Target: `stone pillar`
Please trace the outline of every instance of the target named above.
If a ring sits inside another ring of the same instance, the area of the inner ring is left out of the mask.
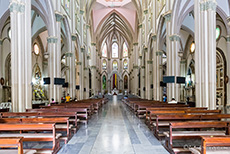
[[[76,64],[77,60],[76,62],[76,54],[75,43],[77,39],[77,36],[75,34],[71,34],[71,51],[72,55],[71,60],[72,65],[71,76],[71,81],[72,85],[71,90],[70,88],[72,94],[72,98],[76,98],[76,66],[77,68]],[[79,99],[78,97],[77,99]]]
[[[169,65],[171,66],[171,75],[175,77],[175,82],[173,83],[172,84],[172,95],[171,93],[172,98],[175,98],[178,102],[180,101],[179,92],[180,94],[179,88],[179,84],[176,83],[176,78],[176,77],[180,75],[180,64],[179,66],[180,59],[178,55],[179,50],[180,36],[175,34],[169,36],[169,40],[171,41],[171,57],[168,58],[171,58]]]
[[[61,78],[61,64],[60,60],[62,55],[61,54],[61,21],[63,18],[62,14],[61,13],[57,11],[55,12],[56,20],[56,26],[57,42],[57,48],[54,53],[54,57],[53,58],[55,59],[54,64],[55,62],[54,66],[54,68],[56,64],[56,70],[54,70],[54,74],[56,78]],[[61,97],[62,95],[61,90],[61,86],[59,85],[54,85],[54,92],[56,95],[56,97],[51,97],[57,102],[61,102]],[[57,7],[59,11],[60,11],[59,7]],[[73,96],[71,95],[70,95],[71,97]]]
[[[3,87],[0,83],[0,102],[4,101],[3,100]],[[2,39],[0,39],[0,56],[1,58],[0,59],[2,60],[2,42],[3,44]],[[2,75],[2,66],[0,66],[0,78],[4,77]]]
[[[196,45],[195,58],[195,68],[199,68],[200,69],[195,69],[196,81],[196,106],[201,107],[209,107],[209,109],[215,109],[216,107],[216,32],[215,34],[216,28],[216,7],[217,5],[216,0],[196,0],[195,3],[195,7],[194,11],[195,15],[195,41]]]
[[[228,81],[227,86],[227,91],[226,89],[227,95],[227,99],[226,97],[227,101],[227,104],[225,105],[230,106],[230,81]],[[227,72],[226,77],[227,75],[229,79],[230,77],[230,61],[227,61]],[[227,51],[229,51],[230,49],[230,35],[228,35],[227,37],[226,35],[227,43]],[[228,55],[225,57],[230,57],[230,52],[225,53]],[[228,20],[228,23],[230,23],[230,20]]]
[[[162,67],[161,69],[162,61],[162,57],[163,51],[160,51],[160,50],[156,52],[156,63],[155,61],[156,67],[156,72],[155,70],[156,76],[156,100],[160,101],[162,98],[162,94],[163,96],[162,91],[162,87],[161,89],[160,84],[162,77]]]
[[[134,80],[132,81],[136,84],[133,85],[134,90],[134,94],[137,95],[138,95],[138,89],[139,91],[138,82],[139,84],[138,77],[138,43],[134,43],[133,46],[134,44],[134,52],[133,50],[134,55],[133,58],[134,56],[133,63],[134,61],[133,72]]]
[[[141,64],[142,64],[141,69],[141,75],[140,73],[141,77],[141,90],[140,88],[141,92],[141,98],[145,99],[146,84],[145,83],[146,79],[145,72],[146,67],[145,69],[145,62],[143,58]],[[140,56],[140,61],[142,57],[143,56]],[[145,50],[143,53],[145,54]]]
[[[151,87],[153,83],[153,76],[152,78],[153,70],[153,61],[152,60],[148,60],[147,63],[147,68],[148,66],[147,70],[148,70],[146,74],[147,74],[146,77],[147,79],[148,77],[147,81],[148,81],[146,85],[147,98],[148,100],[152,100],[153,96],[152,97],[153,92],[153,89]]]
[[[180,69],[181,67],[180,72],[180,76],[185,77],[186,77],[187,73],[186,75],[186,59],[182,59],[180,62]],[[184,102],[186,101],[184,95],[185,94],[184,91],[185,84],[181,84],[180,88],[181,86],[180,95],[180,99],[183,103]]]
[[[120,78],[119,83],[120,88],[119,88],[123,94],[124,88],[123,83],[123,79],[121,79]]]
[[[13,109],[14,112],[24,112],[28,108],[32,108],[32,66],[31,37],[31,0],[21,0],[23,1],[12,0],[10,4],[10,12],[11,34],[12,34],[11,41],[11,54],[12,86],[12,95],[11,97]]]
[[[170,65],[171,63],[171,59],[173,56],[171,50],[172,50],[171,47],[171,43],[169,39],[169,37],[171,33],[171,11],[169,11],[165,13],[164,18],[165,16],[166,26],[166,34],[167,32],[166,38],[166,42],[167,46],[166,50],[167,54],[167,76],[172,76],[172,66]],[[170,100],[171,100],[173,96],[172,95],[172,84],[167,84],[167,99]]]

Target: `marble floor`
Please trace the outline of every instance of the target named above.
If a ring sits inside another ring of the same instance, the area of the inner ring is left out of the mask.
[[[72,138],[68,144],[64,145],[58,154],[160,154],[169,154],[162,145],[154,136],[149,130],[143,121],[137,118],[122,102],[118,100],[119,101],[109,101],[107,104],[106,103],[98,114],[94,114],[89,121],[87,125],[83,124],[81,125],[78,131]]]

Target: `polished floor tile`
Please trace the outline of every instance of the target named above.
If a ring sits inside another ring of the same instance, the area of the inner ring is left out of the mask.
[[[64,145],[58,154],[159,154],[157,153],[165,154],[169,153],[164,149],[162,145],[154,136],[149,130],[142,120],[141,120],[134,115],[122,102],[118,100],[119,101],[110,101],[105,105],[103,107],[99,113],[92,116],[87,125],[83,124],[80,127],[77,133],[71,139],[68,144]]]

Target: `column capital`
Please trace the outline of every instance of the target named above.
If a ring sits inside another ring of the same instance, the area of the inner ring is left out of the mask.
[[[86,67],[84,67],[84,70],[87,71],[89,69]]]
[[[133,69],[138,69],[138,67],[139,66],[135,65],[134,64]]]
[[[166,22],[170,22],[171,20],[171,10],[167,12],[163,15],[166,21]]]
[[[147,63],[148,64],[153,64],[153,61],[152,60],[148,60]]]
[[[96,71],[96,66],[91,66],[91,69],[95,69]]]
[[[73,53],[71,52],[66,52],[65,55],[67,57],[72,57],[73,55]]]
[[[156,41],[157,39],[157,35],[155,34],[151,34],[151,37],[153,41]]]
[[[137,46],[139,44],[137,43],[133,43],[133,46]]]
[[[57,43],[58,38],[54,36],[50,36],[47,38],[47,42],[50,43]]]
[[[25,12],[25,3],[19,2],[15,0],[11,0],[13,1],[10,3],[10,12],[17,12],[15,13],[19,12],[21,13]]]
[[[180,64],[186,64],[187,59],[186,61],[186,59],[182,59],[180,62]]]
[[[80,14],[83,15],[84,13],[84,11],[82,10],[80,10]]]
[[[87,30],[88,29],[91,27],[88,23],[86,26]]]
[[[146,9],[143,11],[145,15],[148,14],[148,9]]]
[[[85,52],[85,46],[83,46],[85,45],[81,46],[81,52]]]
[[[141,69],[145,69],[145,66],[141,66]]]
[[[79,61],[75,64],[80,65],[82,65],[82,63],[83,62]]]
[[[148,49],[144,44],[143,49],[143,51],[145,52],[149,51],[146,49]]]
[[[230,24],[230,17],[229,15],[226,19],[227,22],[229,26]]]
[[[77,35],[75,34],[71,34],[71,37],[72,41],[76,41],[77,39]]]
[[[87,60],[91,59],[90,58],[89,54],[87,57]]]
[[[206,1],[200,2],[200,11],[205,11],[209,10],[216,11],[217,3],[216,2],[212,0],[210,0]]]
[[[96,46],[96,43],[92,42],[91,45],[92,46]]]
[[[140,54],[139,59],[142,59],[142,56]]]
[[[63,18],[63,14],[60,12],[59,11],[55,11],[55,15],[56,19],[57,22],[61,22],[61,21]]]
[[[172,35],[170,35],[169,38],[170,41],[180,41],[180,36],[176,34]]]
[[[159,50],[157,51],[156,52],[156,56],[162,56],[163,52],[164,51]]]
[[[139,23],[138,28],[142,28],[142,24],[140,24]]]
[[[226,40],[229,44],[230,42],[230,35],[227,35],[226,38]]]
[[[0,40],[0,45],[4,44],[3,43],[3,40],[1,38]]]

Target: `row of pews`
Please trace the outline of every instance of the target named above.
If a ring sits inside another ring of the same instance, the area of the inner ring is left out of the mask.
[[[230,119],[230,114],[225,114],[221,113],[221,110],[209,110],[203,107],[190,107],[187,105],[182,103],[176,104],[168,104],[164,102],[156,101],[151,101],[138,98],[130,98],[122,100],[137,117],[144,119],[146,124],[153,133],[158,140],[164,140],[163,145],[171,154],[188,153],[200,154],[217,153],[215,154],[224,153],[229,153],[230,149],[230,121],[227,120]]]
[[[31,154],[55,154],[60,150],[61,146],[60,142],[63,141],[66,145],[73,135],[78,129],[78,123],[87,123],[91,116],[99,111],[103,105],[103,104],[107,103],[107,99],[101,98],[103,99],[92,99],[77,101],[73,101],[68,103],[58,104],[53,104],[50,106],[42,106],[38,109],[27,109],[26,112],[0,112],[0,154],[13,153],[24,154],[22,153]],[[45,146],[41,146],[38,148],[36,148],[40,146],[36,146],[28,147],[32,143],[36,143],[39,145],[45,143]],[[27,144],[27,147],[22,147]]]

